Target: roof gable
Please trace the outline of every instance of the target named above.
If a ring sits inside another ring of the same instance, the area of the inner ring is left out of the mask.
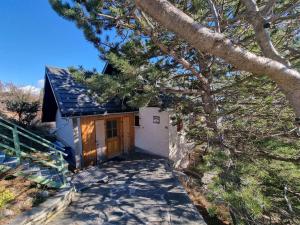
[[[112,65],[111,63],[107,62],[104,68],[103,69],[102,74],[113,75],[119,74],[120,72],[117,68]]]
[[[42,122],[50,122],[55,121],[57,108],[57,104],[55,98],[55,97],[51,89],[51,87],[49,81],[45,75],[44,90],[44,92],[42,108]]]
[[[85,86],[75,81],[68,70],[59,68],[50,67],[46,67],[45,78],[44,102],[43,103],[43,118],[54,121],[53,116],[53,110],[45,111],[50,108],[49,106],[53,100],[46,98],[52,95],[48,92],[52,92],[55,99],[56,105],[60,112],[62,117],[66,117],[88,115],[92,115],[108,113],[127,112],[134,111],[128,107],[123,105],[122,102],[115,98],[108,102],[102,103],[104,104],[99,104],[96,99],[92,95],[91,91]]]

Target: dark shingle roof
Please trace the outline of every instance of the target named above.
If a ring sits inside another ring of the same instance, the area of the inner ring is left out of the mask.
[[[59,68],[50,67],[46,67],[46,83],[48,79],[48,81],[55,98],[58,107],[63,117],[102,114],[106,113],[129,112],[134,111],[134,110],[121,104],[121,101],[116,98],[106,103],[100,104],[96,101],[95,97],[93,97],[91,92],[88,88],[81,84],[75,81],[71,75],[68,70]],[[47,87],[45,85],[45,92],[50,90],[46,90]],[[47,99],[44,99],[46,104]]]

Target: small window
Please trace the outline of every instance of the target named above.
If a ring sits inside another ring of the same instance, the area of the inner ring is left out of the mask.
[[[140,126],[140,119],[138,115],[136,115],[135,118],[135,126]]]
[[[117,121],[118,120],[109,120],[111,121],[107,121],[106,124],[106,132],[107,138],[113,138],[118,136]]]

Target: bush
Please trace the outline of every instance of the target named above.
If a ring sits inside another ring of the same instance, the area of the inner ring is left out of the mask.
[[[15,199],[15,195],[10,191],[5,189],[0,189],[0,208],[3,208],[6,204]]]
[[[6,107],[9,111],[17,113],[19,122],[23,124],[28,125],[34,120],[37,115],[38,109],[39,111],[40,104],[38,101],[30,102],[20,99],[16,99],[14,100],[8,100],[6,103]]]

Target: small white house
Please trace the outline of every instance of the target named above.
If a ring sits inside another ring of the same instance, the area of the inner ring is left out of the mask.
[[[74,167],[79,168],[89,166],[125,153],[129,153],[132,151],[141,151],[167,158],[174,162],[176,166],[180,166],[193,147],[191,143],[186,142],[184,131],[176,126],[172,125],[171,117],[172,113],[167,111],[162,111],[157,107],[148,107],[137,109],[133,109],[127,106],[125,108],[117,98],[105,103],[100,104],[91,96],[91,92],[85,87],[74,80],[68,70],[64,69],[50,67],[46,67],[43,105],[42,110],[42,122],[56,122],[56,128],[55,132],[58,140],[71,148],[71,157]],[[106,74],[110,71],[104,71]],[[107,70],[112,68],[106,67]]]

